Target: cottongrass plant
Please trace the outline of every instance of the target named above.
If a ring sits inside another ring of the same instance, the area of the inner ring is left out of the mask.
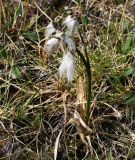
[[[53,52],[58,46],[62,46],[62,45],[67,46],[66,52],[64,49],[64,51],[63,58],[60,65],[59,70],[60,77],[64,77],[62,76],[66,75],[68,82],[72,81],[73,79],[75,67],[75,60],[73,54],[75,53],[76,47],[74,42],[72,38],[71,37],[73,36],[74,32],[77,28],[77,19],[71,17],[71,15],[70,15],[64,20],[63,24],[66,29],[66,31],[65,32],[61,32],[57,30],[52,22],[48,24],[48,26],[46,28],[46,40],[47,38],[46,44],[46,48],[49,54]],[[61,47],[63,48],[65,47]]]
[[[92,98],[91,93],[91,68],[89,59],[86,47],[82,36],[80,32],[79,31],[77,18],[73,17],[70,15],[68,15],[65,19],[63,23],[63,30],[65,31],[61,31],[57,30],[52,22],[50,22],[46,28],[46,41],[47,39],[45,46],[49,55],[51,53],[59,46],[60,46],[63,52],[63,58],[62,58],[60,66],[58,70],[59,70],[60,77],[63,78],[65,75],[69,83],[70,82],[73,80],[75,69],[75,60],[74,56],[76,52],[77,52],[81,59],[84,64],[86,73],[86,95],[87,99],[86,108],[86,122],[88,125],[90,115],[90,111],[91,99]],[[80,37],[81,41],[84,48],[84,53],[83,53],[78,49],[77,48],[74,42],[73,37],[75,33],[76,32]]]

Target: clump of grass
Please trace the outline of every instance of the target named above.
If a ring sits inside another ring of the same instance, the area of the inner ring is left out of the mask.
[[[82,45],[81,37],[75,36],[74,39],[80,52],[83,53],[86,47],[88,56],[91,63],[91,83],[92,99],[90,107],[87,112],[90,116],[89,123],[85,124],[85,112],[86,96],[85,91],[88,86],[84,86],[85,82],[85,76],[83,63],[77,55],[75,56],[77,68],[73,82],[67,85],[65,80],[60,81],[58,77],[58,64],[61,54],[59,51],[51,55],[49,67],[47,61],[47,54],[44,50],[45,37],[45,33],[44,29],[48,22],[45,15],[48,15],[52,20],[55,16],[57,22],[64,18],[63,11],[64,6],[61,6],[60,10],[55,9],[56,15],[51,14],[52,4],[50,9],[43,6],[22,2],[18,3],[8,3],[0,1],[1,5],[0,30],[2,35],[0,38],[0,103],[0,159],[53,159],[54,155],[54,148],[57,149],[57,159],[134,159],[134,141],[135,137],[134,128],[135,130],[134,121],[135,117],[134,110],[135,99],[134,94],[134,25],[132,21],[132,16],[127,15],[128,9],[128,5],[121,2],[122,6],[114,3],[110,8],[110,3],[102,4],[103,8],[95,2],[95,4],[78,1],[71,3],[68,12],[78,13],[78,19],[80,23],[80,31],[84,41]],[[59,145],[56,145],[56,140],[59,140]]]

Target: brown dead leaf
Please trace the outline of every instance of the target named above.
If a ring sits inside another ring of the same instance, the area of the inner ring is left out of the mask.
[[[79,133],[83,134],[85,136],[90,135],[91,132],[92,134],[92,131],[86,124],[80,116],[78,112],[76,110],[74,113],[74,121],[76,128],[78,132]]]
[[[80,115],[83,120],[85,120],[85,114],[84,116],[85,110],[85,102],[84,104],[85,100],[85,96],[84,87],[84,83],[82,77],[79,77],[78,81],[77,94],[78,92],[77,98],[77,102],[78,106],[76,108],[77,111]]]
[[[104,0],[102,1],[98,4],[98,8],[100,12],[101,10],[101,13],[104,9],[105,5],[105,1]]]

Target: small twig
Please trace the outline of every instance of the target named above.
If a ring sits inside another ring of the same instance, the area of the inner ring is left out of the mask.
[[[3,14],[4,20],[6,23],[6,16],[5,11],[5,7],[2,0],[0,0],[0,4]]]
[[[42,13],[43,14],[52,22],[53,22],[51,18],[38,6],[36,2],[35,3],[36,6]]]

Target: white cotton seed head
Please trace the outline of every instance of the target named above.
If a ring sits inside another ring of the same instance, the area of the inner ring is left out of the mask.
[[[75,68],[75,64],[73,55],[69,52],[67,52],[64,56],[62,60],[61,64],[59,68],[60,77],[61,77],[65,74],[66,74],[68,81],[72,81],[74,73]]]
[[[72,15],[68,15],[65,19],[63,23],[63,24],[68,26],[71,22],[75,22],[75,19],[70,16]]]
[[[59,68],[59,73],[61,78],[65,73],[66,71],[66,65],[65,56],[64,56],[61,62],[61,64]]]
[[[66,35],[71,36],[75,30],[77,26],[77,20],[76,19],[71,17],[71,15],[68,15],[64,21],[63,24],[67,26],[67,28]]]
[[[49,39],[46,43],[46,48],[48,52],[49,53],[50,53],[57,47],[59,43],[59,39],[57,38],[53,38]]]
[[[63,33],[57,30],[55,35],[53,36],[58,38],[61,39],[63,35]]]
[[[76,47],[74,42],[73,39],[67,36],[64,37],[64,41],[68,46],[68,47],[71,51],[75,51]]]
[[[72,81],[74,74],[75,65],[73,56],[71,55],[73,54],[67,55],[69,56],[68,59],[69,57],[69,62],[67,64],[67,77],[68,81]]]
[[[56,30],[52,22],[51,22],[47,25],[46,30],[46,39],[48,39],[52,34],[56,32]]]

